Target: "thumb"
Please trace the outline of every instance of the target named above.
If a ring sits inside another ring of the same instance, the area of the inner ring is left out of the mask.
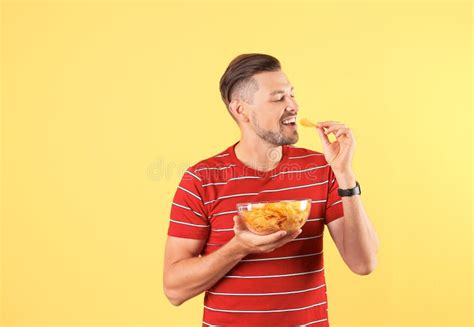
[[[316,127],[318,133],[320,137],[321,141],[323,145],[323,146],[327,146],[331,144],[328,137],[324,132],[322,127]]]
[[[261,238],[260,240],[262,244],[268,244],[276,242],[281,239],[288,234],[286,231],[282,230],[281,231],[277,231],[270,234],[265,235],[261,236]]]
[[[239,215],[235,215],[233,218],[234,224],[234,230],[239,231],[247,229],[241,218]]]

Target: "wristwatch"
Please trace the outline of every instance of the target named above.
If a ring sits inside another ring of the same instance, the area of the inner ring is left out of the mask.
[[[361,189],[359,184],[356,180],[356,185],[354,188],[348,189],[344,189],[338,188],[338,192],[339,196],[344,197],[342,196],[347,196],[360,195],[361,193]]]

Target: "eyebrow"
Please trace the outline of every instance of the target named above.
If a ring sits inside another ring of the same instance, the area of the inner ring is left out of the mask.
[[[270,94],[270,96],[277,94],[283,94],[286,92],[283,90],[274,90],[276,91],[272,91]],[[294,88],[294,87],[292,85],[291,90],[292,92]]]

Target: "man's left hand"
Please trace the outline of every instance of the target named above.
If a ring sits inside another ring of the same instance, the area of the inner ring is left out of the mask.
[[[322,142],[324,154],[326,160],[336,174],[341,172],[341,174],[352,171],[352,159],[356,144],[351,129],[345,126],[343,123],[335,121],[327,121],[323,122],[319,122],[315,125]],[[334,142],[330,143],[328,135],[332,133],[335,135],[336,139]]]

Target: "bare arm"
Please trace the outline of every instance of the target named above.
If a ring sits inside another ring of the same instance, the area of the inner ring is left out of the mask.
[[[242,258],[251,253],[258,253],[269,252],[285,244],[298,236],[301,230],[295,233],[287,235],[285,233],[279,232],[263,236],[256,235],[247,230],[237,215],[233,218],[235,223],[234,228],[235,236],[230,241],[214,252],[205,256],[198,256],[204,245],[205,241],[173,237],[168,237],[165,251],[164,274],[163,279],[165,294],[173,305],[178,305],[210,288],[238,263]]]
[[[221,248],[209,255],[203,256],[198,256],[201,248],[206,241],[172,237],[169,236],[166,244],[165,257],[164,287],[166,295],[173,305],[179,305],[188,299],[193,297],[212,286],[240,261],[245,255],[236,244],[235,240],[233,239]]]
[[[379,240],[369,219],[364,209],[360,195],[355,195],[348,197],[342,197],[342,202],[344,213],[344,219],[338,219],[328,224],[330,232],[344,260],[353,272],[362,275],[368,274],[375,269],[377,262],[377,253],[379,245]],[[316,123],[316,129],[320,137],[323,146],[325,159],[330,165],[338,182],[339,188],[345,189],[355,187],[355,177],[352,170],[352,157],[355,150],[356,143],[352,131],[346,125],[336,121],[326,121]],[[328,137],[329,134],[334,134],[337,141],[331,142]]]
[[[348,197],[342,197],[342,202],[344,210],[344,217],[328,224],[331,235],[335,242],[344,260],[353,272],[362,275],[366,275],[373,271],[377,264],[377,254],[379,246],[379,240],[372,224],[365,211],[360,194]],[[344,189],[354,187],[355,183],[355,176],[351,173],[338,175],[336,172],[336,177],[339,183],[339,187]]]

